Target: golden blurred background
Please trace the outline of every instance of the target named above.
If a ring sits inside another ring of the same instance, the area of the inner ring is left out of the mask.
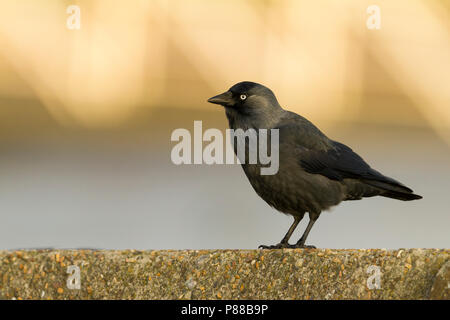
[[[290,223],[289,218],[276,214],[254,195],[239,166],[174,166],[170,160],[170,132],[177,127],[192,129],[194,120],[204,120],[204,127],[227,127],[222,109],[206,103],[206,99],[227,89],[236,82],[247,80],[265,84],[275,92],[281,105],[310,119],[332,138],[350,145],[377,169],[404,182],[425,197],[421,202],[401,203],[386,199],[372,199],[338,207],[312,231],[311,240],[320,246],[349,247],[448,246],[449,217],[446,199],[450,184],[450,0],[309,1],[141,0],[126,1],[110,0],[61,1],[49,0],[4,0],[0,6],[0,206],[1,213],[0,248],[33,247],[182,248],[255,247],[263,242],[276,243]],[[367,8],[374,4],[380,7],[381,29],[369,29]],[[69,5],[79,5],[81,29],[68,29]],[[353,222],[356,232],[344,236],[334,228],[349,228]]]

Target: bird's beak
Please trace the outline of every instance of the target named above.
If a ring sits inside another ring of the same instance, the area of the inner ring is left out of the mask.
[[[234,104],[233,98],[232,97],[232,93],[229,91],[228,91],[221,94],[215,96],[208,99],[207,102],[224,106],[230,106]]]

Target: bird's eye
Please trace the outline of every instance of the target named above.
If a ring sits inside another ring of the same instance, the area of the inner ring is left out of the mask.
[[[241,96],[240,94],[240,99],[243,100],[245,100],[247,97],[247,95],[243,94]]]

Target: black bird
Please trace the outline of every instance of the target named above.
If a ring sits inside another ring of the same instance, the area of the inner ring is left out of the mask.
[[[413,193],[411,189],[371,168],[362,158],[346,145],[330,139],[308,120],[297,114],[283,109],[270,89],[257,83],[245,81],[235,84],[226,92],[210,98],[208,102],[224,106],[230,129],[256,129],[279,129],[279,171],[274,175],[260,175],[260,164],[242,163],[243,170],[257,194],[271,206],[283,213],[292,215],[295,220],[279,244],[268,246],[263,245],[259,248],[295,248],[314,247],[305,245],[306,239],[313,225],[323,211],[346,200],[358,200],[365,197],[382,196],[405,201],[421,199],[422,197]],[[304,234],[294,246],[288,243],[292,234],[307,211],[310,219]]]

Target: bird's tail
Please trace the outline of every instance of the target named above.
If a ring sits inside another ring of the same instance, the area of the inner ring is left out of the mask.
[[[412,193],[414,191],[395,180],[390,178],[385,177],[388,178],[384,181],[374,180],[365,180],[364,182],[369,185],[376,187],[382,190],[380,196],[406,201],[422,199],[422,196]]]
[[[388,191],[380,195],[386,197],[400,200],[407,201],[422,199],[422,196],[412,193],[404,193],[392,191]]]

